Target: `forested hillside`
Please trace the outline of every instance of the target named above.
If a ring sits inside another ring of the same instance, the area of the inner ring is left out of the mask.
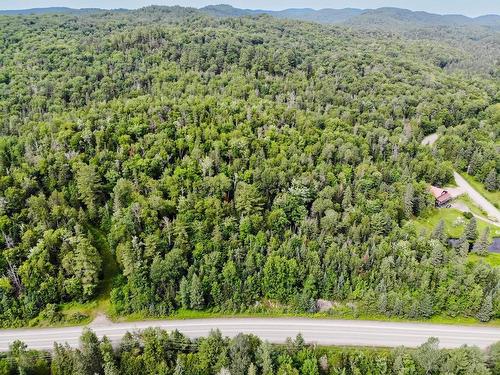
[[[421,42],[387,34],[275,19],[270,17],[214,19],[194,9],[149,7],[138,11],[71,15],[0,16],[0,326],[22,325],[38,316],[49,316],[64,301],[92,301],[102,289],[103,270],[109,261],[95,233],[104,236],[121,270],[112,285],[111,302],[117,314],[139,313],[161,316],[180,308],[229,312],[279,309],[283,311],[314,312],[319,298],[337,302],[354,313],[373,313],[410,318],[427,318],[437,314],[475,317],[485,322],[500,315],[499,271],[485,263],[467,261],[467,250],[450,249],[440,227],[432,234],[418,232],[410,221],[435,204],[427,191],[428,184],[444,185],[452,181],[453,162],[482,179],[495,173],[494,191],[498,189],[498,106],[500,87],[497,65],[486,75],[463,69],[450,73],[442,59],[462,59],[461,52],[450,45],[446,51],[429,41]],[[419,144],[423,136],[440,129],[449,135],[435,152]]]
[[[363,349],[322,347],[307,345],[301,336],[288,340],[285,345],[273,345],[254,336],[241,334],[231,339],[222,336],[220,332],[214,331],[206,338],[192,340],[175,331],[169,332],[157,329],[149,329],[141,334],[127,334],[116,350],[108,339],[99,340],[93,332],[87,331],[81,336],[79,350],[56,344],[52,354],[27,349],[21,341],[12,344],[10,352],[4,358],[0,358],[0,373],[4,374],[79,375],[113,374],[136,375],[178,374],[195,375],[201,374],[238,375],[272,374],[285,375],[327,375],[355,375],[359,374],[388,375],[410,374],[414,375],[441,374],[446,375],[459,374],[487,375],[500,373],[500,343],[495,344],[485,353],[475,347],[464,347],[453,350],[439,350],[437,339],[431,339],[416,349],[398,348],[393,350],[381,349]]]

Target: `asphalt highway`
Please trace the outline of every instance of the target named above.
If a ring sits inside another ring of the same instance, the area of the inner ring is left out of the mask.
[[[100,325],[92,325],[91,329],[100,337],[105,335],[114,343],[118,343],[126,332],[136,332],[149,327],[158,327],[168,330],[177,330],[192,338],[207,336],[211,330],[219,329],[223,335],[233,337],[241,332],[253,334],[272,343],[282,343],[289,337],[294,337],[300,332],[307,342],[322,345],[336,345],[394,347],[398,346],[415,347],[423,343],[430,337],[437,337],[440,341],[440,347],[453,348],[465,345],[475,345],[483,349],[500,340],[500,328],[473,326],[440,325],[413,323],[394,323],[390,322],[335,320],[272,318],[227,318],[225,319],[204,319],[130,322],[124,323],[108,323]],[[53,342],[66,343],[77,348],[83,327],[67,327],[65,328],[40,328],[0,330],[0,351],[7,351],[10,344],[16,340],[21,340],[34,349],[53,349]]]

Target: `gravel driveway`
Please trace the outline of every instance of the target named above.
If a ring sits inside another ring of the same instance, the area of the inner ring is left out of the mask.
[[[500,211],[487,200],[477,191],[461,176],[456,171],[454,173],[455,180],[457,184],[464,192],[468,194],[471,199],[482,209],[486,212],[489,218],[497,222],[500,222]]]

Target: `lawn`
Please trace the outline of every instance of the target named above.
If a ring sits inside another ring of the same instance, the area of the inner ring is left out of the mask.
[[[498,207],[500,203],[500,191],[491,192],[487,190],[486,189],[482,183],[477,180],[472,176],[469,175],[465,173],[460,173],[462,177],[480,193],[484,196],[487,200],[498,208]]]
[[[478,262],[483,261],[488,264],[489,264],[494,267],[500,267],[500,254],[496,253],[490,253],[485,257],[481,257],[475,254],[469,254],[469,255],[468,259],[473,262]]]
[[[463,194],[454,200],[454,202],[458,202],[462,203],[468,207],[471,212],[475,214],[483,217],[486,218],[488,217],[487,213],[481,208],[475,204],[467,194]]]
[[[444,208],[440,209],[434,209],[424,216],[412,221],[418,231],[424,231],[427,233],[431,233],[438,224],[440,220],[444,220],[447,236],[454,238],[459,238],[461,235],[468,221],[459,210],[451,208]],[[477,218],[478,230],[480,234],[488,227],[490,228],[490,238],[500,236],[500,228],[496,226],[487,223]]]

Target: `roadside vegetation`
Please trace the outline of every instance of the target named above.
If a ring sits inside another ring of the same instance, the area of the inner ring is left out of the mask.
[[[496,190],[491,191],[486,188],[484,184],[480,182],[475,178],[471,176],[466,173],[461,173],[462,177],[475,189],[484,197],[497,208],[500,208],[500,191]]]
[[[443,374],[463,374],[486,375],[497,374],[500,370],[500,343],[492,345],[486,353],[475,347],[464,347],[452,350],[439,349],[439,340],[432,338],[418,348],[410,349],[402,347],[394,349],[374,348],[326,347],[308,345],[300,335],[282,345],[273,345],[254,336],[241,334],[233,338],[225,338],[216,330],[205,338],[192,340],[177,332],[169,332],[157,329],[149,329],[140,334],[127,334],[116,350],[107,338],[99,340],[92,331],[84,331],[79,349],[72,349],[66,346],[55,345],[53,353],[29,350],[19,341],[13,344],[10,351],[4,358],[0,357],[0,373],[77,375],[116,374],[130,375],[143,374],[180,374],[193,375],[197,374],[244,375],[264,374],[315,375],[325,374],[336,375],[357,374],[390,375],[410,374],[414,375]]]

